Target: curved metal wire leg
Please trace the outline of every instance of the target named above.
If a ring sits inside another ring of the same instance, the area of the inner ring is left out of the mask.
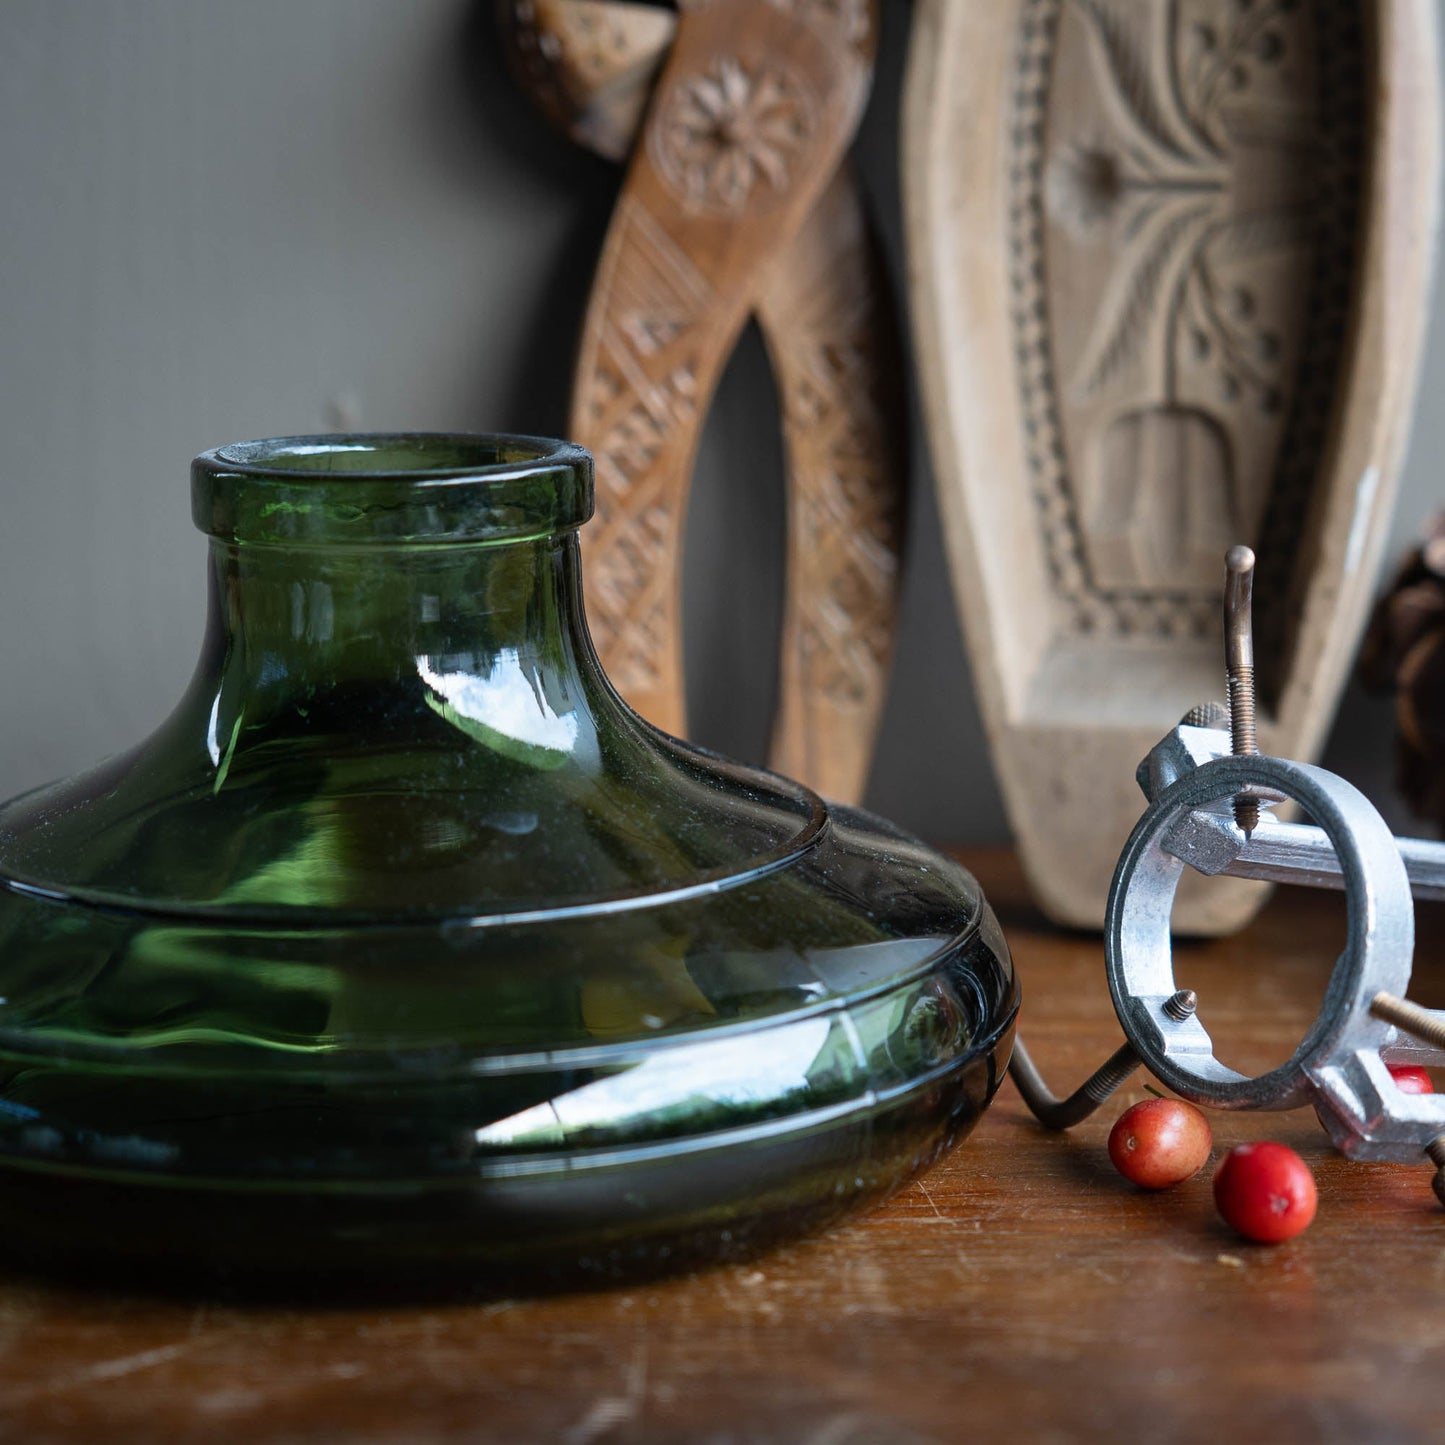
[[[1044,1127],[1054,1130],[1065,1130],[1087,1119],[1127,1080],[1143,1062],[1132,1044],[1126,1042],[1076,1090],[1066,1098],[1060,1099],[1049,1090],[1021,1037],[1016,1043],[1008,1070],[1025,1103]],[[1164,1005],[1165,1012],[1181,1021],[1197,1009],[1197,996],[1191,989],[1177,991]]]
[[[1052,1130],[1063,1131],[1083,1121],[1096,1111],[1140,1066],[1141,1059],[1131,1044],[1125,1043],[1073,1093],[1062,1100],[1049,1090],[1023,1042],[1020,1038],[1015,1044],[1009,1072],[1024,1101],[1042,1125]]]

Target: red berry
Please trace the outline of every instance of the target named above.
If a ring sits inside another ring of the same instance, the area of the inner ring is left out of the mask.
[[[1108,1140],[1109,1155],[1118,1171],[1132,1182],[1146,1189],[1165,1189],[1183,1181],[1200,1171],[1209,1158],[1213,1136],[1202,1112],[1192,1105],[1177,1099],[1152,1098],[1128,1108],[1115,1123]]]
[[[1417,1095],[1435,1093],[1432,1077],[1424,1067],[1418,1065],[1400,1064],[1391,1064],[1387,1066],[1397,1086],[1403,1093]]]
[[[1225,1156],[1214,1177],[1214,1198],[1220,1213],[1227,1223],[1246,1238],[1265,1243],[1281,1242],[1302,1232],[1314,1220],[1317,1204],[1317,1190],[1311,1171],[1297,1153],[1283,1144],[1268,1141],[1238,1145]]]

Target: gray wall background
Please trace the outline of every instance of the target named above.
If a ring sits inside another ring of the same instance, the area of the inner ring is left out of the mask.
[[[145,734],[168,710],[190,673],[202,626],[203,545],[187,517],[187,461],[200,449],[256,436],[355,428],[501,429],[556,434],[563,428],[574,339],[620,173],[550,135],[510,83],[497,52],[487,0],[0,0],[0,749],[0,797],[72,770]],[[687,605],[694,735],[723,752],[761,760],[773,698],[782,547],[781,463],[776,404],[760,344],[750,334],[732,362],[708,424],[691,518]],[[1006,836],[951,601],[923,437],[915,414],[910,558],[899,659],[868,803],[936,840],[991,841]],[[876,89],[857,144],[862,171],[901,277],[896,128],[909,12],[889,3]],[[1445,302],[1437,289],[1418,412],[1391,547],[1402,548],[1445,497],[1435,461],[1445,440]],[[1389,707],[1350,691],[1326,760],[1406,822],[1391,789]]]

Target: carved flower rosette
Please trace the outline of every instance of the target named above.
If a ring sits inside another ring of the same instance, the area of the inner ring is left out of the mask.
[[[660,100],[659,117],[650,132],[650,151],[657,171],[685,208],[694,211],[738,215],[763,211],[785,198],[796,167],[804,161],[817,127],[817,106],[805,80],[779,61],[722,56],[697,73],[680,77]]]

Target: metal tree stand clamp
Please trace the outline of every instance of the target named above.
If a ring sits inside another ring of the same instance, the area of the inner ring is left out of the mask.
[[[1445,845],[1395,837],[1365,796],[1342,778],[1318,767],[1263,755],[1252,749],[1252,676],[1241,677],[1238,662],[1251,656],[1248,612],[1253,553],[1238,547],[1229,554],[1225,614],[1232,729],[1208,726],[1216,717],[1198,709],[1153,748],[1138,770],[1148,806],[1119,858],[1109,897],[1104,945],[1109,990],[1128,1042],[1067,1101],[1050,1095],[1022,1044],[1016,1049],[1013,1076],[1031,1110],[1050,1128],[1067,1128],[1093,1113],[1140,1063],[1185,1099],[1204,1107],[1282,1111],[1311,1103],[1339,1151],[1355,1159],[1406,1162],[1425,1156],[1436,1165],[1435,1192],[1445,1204],[1445,1095],[1403,1093],[1388,1071],[1390,1061],[1445,1065],[1445,1014],[1406,1002],[1414,945],[1413,897],[1445,897]],[[1347,938],[1315,1022],[1288,1062],[1254,1078],[1241,1075],[1218,1061],[1191,991],[1180,989],[1174,975],[1170,923],[1174,895],[1186,865],[1202,873],[1344,889],[1348,912]],[[1315,826],[1278,822],[1267,810],[1286,799],[1298,802],[1314,820]]]

